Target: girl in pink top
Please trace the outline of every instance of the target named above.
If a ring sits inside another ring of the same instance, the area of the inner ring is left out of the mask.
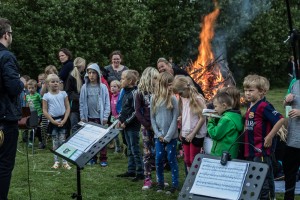
[[[181,130],[180,137],[182,141],[183,145],[184,153],[184,161],[187,167],[188,172],[195,157],[200,151],[203,145],[204,138],[207,133],[206,125],[206,121],[204,116],[202,116],[202,109],[206,108],[205,101],[204,97],[198,93],[196,88],[194,87],[193,83],[189,77],[183,76],[176,76],[174,80],[173,87],[174,92],[180,95],[179,104],[180,115],[179,120],[181,123]]]
[[[111,81],[110,86],[111,97],[110,101],[111,109],[111,123],[113,123],[118,117],[119,113],[117,113],[117,111],[116,107],[120,91],[121,85],[121,83],[117,80],[113,80],[115,81]],[[119,153],[120,152],[121,152],[120,146],[120,142],[118,137],[117,135],[114,139],[115,143],[115,152]]]

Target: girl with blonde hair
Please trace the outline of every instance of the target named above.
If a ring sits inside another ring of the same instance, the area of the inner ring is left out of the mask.
[[[177,125],[177,120],[179,111],[178,108],[178,103],[176,98],[172,92],[172,84],[174,79],[173,75],[167,72],[162,72],[158,77],[156,88],[154,94],[151,98],[150,105],[151,105],[150,110],[151,123],[154,133],[156,153],[156,172],[158,184],[157,188],[157,192],[162,192],[164,189],[164,175],[163,160],[165,153],[166,148],[167,157],[171,168],[172,180],[172,186],[168,192],[167,190],[167,194],[174,193],[178,188],[178,178],[179,176],[176,150],[178,134]]]
[[[83,80],[84,72],[86,65],[86,60],[80,57],[76,57],[73,63],[74,67],[70,74],[69,75],[66,81],[65,87],[65,91],[67,92],[70,102],[71,113],[70,114],[70,120],[71,128],[73,133],[77,130],[75,125],[80,121],[79,104],[79,100],[81,88],[83,84]]]
[[[142,127],[143,150],[144,154],[143,158],[144,166],[144,176],[145,174],[144,184],[141,190],[147,190],[152,186],[151,175],[151,161],[154,156],[151,151],[154,147],[154,133],[151,125],[150,112],[150,101],[151,97],[154,92],[156,82],[159,74],[158,70],[152,67],[147,67],[143,72],[138,85],[138,93],[136,94],[135,105],[136,116],[137,118],[143,126]]]
[[[194,86],[192,81],[189,77],[183,76],[176,76],[174,82],[173,87],[173,91],[179,95],[179,105],[180,115],[179,120],[181,123],[181,130],[180,137],[182,141],[183,145],[184,153],[184,161],[187,167],[188,172],[194,159],[197,154],[200,153],[201,149],[203,146],[204,137],[205,137],[207,133],[206,124],[206,120],[204,116],[202,116],[202,112],[205,107],[206,109],[205,101],[204,97],[200,94],[199,94],[197,90]]]

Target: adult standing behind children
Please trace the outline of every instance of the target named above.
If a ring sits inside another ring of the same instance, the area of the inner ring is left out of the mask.
[[[70,117],[70,123],[72,132],[73,134],[76,130],[76,126],[75,126],[81,119],[80,120],[79,104],[79,100],[81,88],[84,82],[83,78],[84,76],[86,64],[86,60],[80,57],[76,57],[74,61],[74,68],[69,75],[65,84],[65,89],[68,95],[70,103],[70,110],[71,108]]]
[[[167,59],[163,58],[159,58],[157,61],[157,68],[160,73],[165,72],[165,71],[170,73],[175,77],[177,75],[181,75],[188,76],[192,80],[194,85],[199,93],[204,96],[204,94],[201,88],[191,77],[185,70],[179,68],[174,66],[174,68],[172,65]]]
[[[101,78],[101,74],[99,66],[95,62],[87,67],[87,73],[85,76],[85,84],[82,86],[80,94],[79,105],[80,115],[81,121],[86,122],[92,122],[103,125],[107,124],[110,113],[110,104],[109,93],[107,88],[104,84],[100,82]],[[105,167],[108,165],[107,160],[107,150],[105,146],[100,152],[100,166]],[[95,164],[97,161],[97,156],[90,160],[90,164]]]
[[[7,200],[11,177],[15,162],[15,158],[16,154],[18,137],[18,121],[21,117],[21,112],[20,101],[19,96],[22,91],[24,87],[24,83],[20,79],[19,70],[19,66],[17,62],[16,58],[8,49],[12,42],[12,34],[13,34],[10,21],[4,18],[0,18],[0,94],[1,92],[0,99],[0,200]]]
[[[244,78],[243,85],[246,99],[250,104],[245,115],[245,134],[244,140],[245,144],[244,157],[248,160],[256,162],[266,163],[269,167],[260,195],[260,199],[264,200],[275,199],[275,190],[273,172],[271,156],[273,149],[273,139],[276,134],[282,125],[284,121],[283,116],[266,100],[265,96],[269,88],[269,81],[264,77],[256,75],[249,75]],[[254,147],[261,150],[259,152],[254,149]]]
[[[59,73],[59,76],[61,80],[65,83],[70,73],[73,69],[72,53],[66,48],[61,48],[58,54],[59,59],[62,64],[62,67]]]
[[[292,107],[291,111],[288,114],[288,130],[287,141],[284,152],[283,163],[283,167],[285,178],[285,191],[284,200],[293,200],[295,196],[295,192],[296,178],[300,165],[300,137],[299,133],[300,127],[300,81],[295,79],[291,83],[288,91],[288,95],[285,97],[284,104]]]
[[[172,186],[168,192],[167,190],[167,194],[173,193],[179,189],[179,176],[176,150],[177,144],[178,133],[177,126],[177,120],[179,112],[178,108],[178,104],[177,100],[172,91],[172,87],[174,76],[168,72],[163,72],[159,74],[157,82],[158,82],[154,95],[151,98],[150,105],[151,105],[150,109],[151,123],[154,133],[156,154],[155,163],[156,161],[156,172],[158,184],[157,188],[157,192],[162,192],[164,189],[164,172],[163,161],[166,150],[168,160],[170,165],[172,177]]]
[[[128,69],[129,68],[121,64],[122,60],[123,62],[123,56],[121,52],[122,51],[116,50],[111,53],[109,57],[110,57],[111,64],[107,66],[105,66],[105,68],[107,71],[107,81],[109,85],[112,80],[116,80],[120,81],[121,80],[121,76],[122,72]]]
[[[125,137],[128,147],[127,153],[128,157],[128,165],[127,170],[125,173],[117,175],[117,177],[134,177],[132,181],[144,180],[144,173],[139,143],[139,133],[141,126],[140,122],[136,119],[135,112],[134,101],[135,103],[135,95],[137,91],[136,85],[138,78],[136,71],[132,70],[126,70],[122,73],[121,80],[121,86],[124,90],[124,95],[122,99],[122,108],[118,118],[119,122],[118,126],[123,128]]]

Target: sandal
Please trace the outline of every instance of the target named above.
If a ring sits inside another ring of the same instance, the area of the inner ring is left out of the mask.
[[[65,163],[61,166],[65,169],[70,170],[71,168],[71,166],[67,163]]]
[[[54,169],[58,169],[60,164],[57,160],[51,168]]]

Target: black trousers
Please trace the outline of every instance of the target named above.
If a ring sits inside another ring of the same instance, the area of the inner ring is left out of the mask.
[[[300,163],[300,148],[296,148],[287,146],[285,148],[285,154],[283,160],[283,168],[285,176],[285,189],[284,200],[294,200],[295,192],[296,179],[297,173],[299,169]]]
[[[14,168],[16,154],[18,137],[18,126],[17,122],[5,122],[1,124],[3,125],[3,127],[2,131],[4,132],[4,142],[2,146],[0,148],[0,200],[7,200],[11,177],[13,168]]]

